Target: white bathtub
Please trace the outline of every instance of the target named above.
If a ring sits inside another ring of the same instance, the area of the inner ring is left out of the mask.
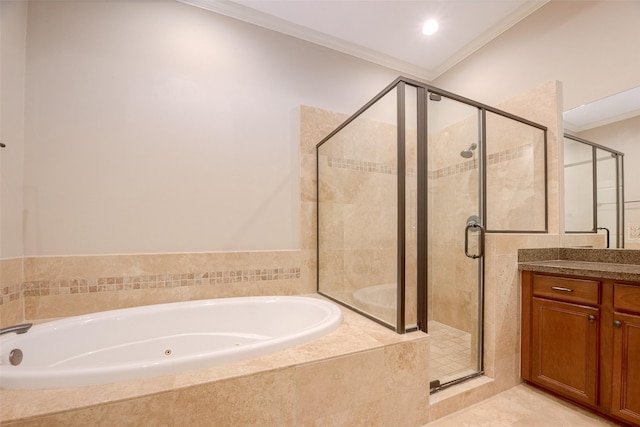
[[[384,284],[369,286],[358,290],[354,292],[354,296],[357,301],[363,304],[369,305],[377,308],[391,310],[396,310],[397,306],[397,286],[394,282],[389,284]]]
[[[18,335],[11,332],[0,337],[0,388],[17,389],[60,388],[108,383],[173,374],[188,370],[204,368],[267,354],[309,342],[336,329],[343,318],[337,306],[327,301],[309,297],[277,296],[214,299],[155,305],[109,311],[74,317],[33,326],[27,333]],[[23,360],[17,367],[10,364],[9,355],[14,348],[23,351]]]

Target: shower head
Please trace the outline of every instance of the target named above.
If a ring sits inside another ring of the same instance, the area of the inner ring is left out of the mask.
[[[472,157],[474,153],[472,152],[477,148],[477,144],[476,143],[472,143],[468,149],[464,150],[461,151],[460,154],[463,158],[470,158]]]

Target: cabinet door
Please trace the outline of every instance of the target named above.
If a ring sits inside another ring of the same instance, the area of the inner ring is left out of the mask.
[[[532,307],[532,381],[566,396],[589,405],[597,406],[599,310],[596,308],[538,298],[533,298]]]
[[[640,316],[627,315],[614,313],[614,350],[612,392],[612,414],[635,423],[640,423]]]

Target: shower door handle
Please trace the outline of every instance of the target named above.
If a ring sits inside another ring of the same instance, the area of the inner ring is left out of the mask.
[[[485,230],[482,225],[475,221],[468,221],[465,230],[465,255],[470,258],[477,259],[483,257],[484,255]],[[469,241],[469,232],[472,228],[474,230],[479,229],[480,234],[478,244],[479,254],[470,254],[468,245]]]

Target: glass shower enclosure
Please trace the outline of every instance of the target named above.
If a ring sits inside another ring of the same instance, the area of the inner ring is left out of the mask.
[[[400,333],[421,330],[431,335],[430,375],[433,390],[482,374],[485,232],[488,216],[500,232],[546,232],[546,128],[436,88],[405,78],[398,78],[317,145],[318,292]],[[487,208],[486,202],[516,195],[503,191],[502,178],[510,179],[503,170],[524,174],[514,208]],[[526,219],[515,220],[509,215],[520,204],[526,205]]]

